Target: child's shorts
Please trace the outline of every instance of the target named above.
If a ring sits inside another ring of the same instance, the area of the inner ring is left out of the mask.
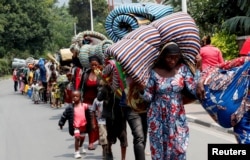
[[[98,125],[99,127],[99,141],[100,145],[107,145],[108,141],[107,140],[107,133],[106,126],[104,124],[100,124]]]
[[[80,137],[81,138],[85,136],[86,130],[86,126],[82,126],[78,128],[75,128],[74,131],[74,136],[75,138],[79,138]]]

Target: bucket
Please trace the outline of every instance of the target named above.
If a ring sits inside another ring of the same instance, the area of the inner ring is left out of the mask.
[[[30,99],[32,95],[32,89],[30,87],[27,91],[27,94]]]

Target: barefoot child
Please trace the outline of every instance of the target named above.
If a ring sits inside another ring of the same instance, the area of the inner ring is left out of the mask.
[[[77,159],[81,158],[80,151],[80,150],[84,153],[86,153],[87,152],[83,149],[81,150],[84,140],[86,131],[86,125],[87,123],[85,115],[85,111],[88,107],[88,105],[80,102],[80,93],[79,91],[75,91],[73,92],[72,93],[72,104],[68,104],[70,105],[66,108],[61,117],[58,124],[60,127],[60,129],[63,129],[63,127],[66,121],[68,120],[69,130],[69,134],[75,138],[75,152],[74,157]]]

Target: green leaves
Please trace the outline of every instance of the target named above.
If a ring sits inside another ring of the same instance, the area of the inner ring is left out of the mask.
[[[77,24],[77,32],[81,32],[87,30],[91,30],[91,23],[90,9],[90,5],[89,0],[70,0],[69,3],[69,12],[72,16],[76,17],[78,21]],[[98,32],[101,31],[105,30],[104,26],[106,18],[108,14],[108,10],[107,1],[105,0],[92,0],[92,5],[94,26],[94,30]],[[104,25],[100,25],[100,23],[102,24]]]
[[[15,54],[15,56],[21,56],[25,51],[33,55],[31,56],[40,56],[47,51],[54,52],[58,50],[63,47],[69,47],[71,38],[74,34],[73,25],[76,21],[73,17],[69,15],[66,7],[58,8],[53,4],[57,1],[55,0],[45,0],[41,1],[35,0],[9,0],[11,1],[6,1],[0,4],[0,47],[1,45],[0,54],[0,58],[9,54]]]
[[[223,58],[227,60],[229,60],[238,57],[239,49],[236,40],[237,35],[229,34],[228,32],[224,31],[221,31],[217,33],[212,37],[212,44],[217,47],[221,50],[223,54]]]

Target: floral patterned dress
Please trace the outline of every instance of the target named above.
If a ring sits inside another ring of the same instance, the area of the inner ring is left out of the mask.
[[[183,105],[181,92],[185,86],[192,94],[195,94],[195,90],[198,76],[195,78],[187,66],[182,63],[177,74],[173,77],[162,77],[153,70],[151,71],[149,80],[142,98],[150,102],[150,106],[147,113],[148,120],[149,134],[151,154],[153,160],[183,160],[187,158],[185,153],[188,145],[189,137],[189,130],[185,113],[184,105]]]

